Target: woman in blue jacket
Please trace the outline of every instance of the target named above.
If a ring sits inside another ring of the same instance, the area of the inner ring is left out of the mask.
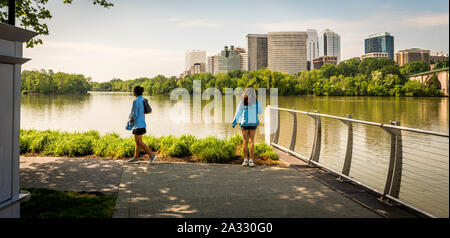
[[[256,133],[256,130],[259,124],[258,115],[262,113],[262,107],[260,103],[257,99],[255,91],[252,87],[247,87],[244,91],[232,124],[233,128],[235,127],[238,122],[241,127],[243,137],[244,157],[243,166],[248,166],[253,167],[254,165],[253,159],[254,147],[254,141]],[[250,159],[246,159],[248,154],[250,155]],[[250,152],[249,149],[249,144],[250,146]]]
[[[145,88],[139,86],[135,86],[133,93],[136,98],[133,102],[133,104],[129,119],[133,124],[132,134],[134,134],[135,140],[135,150],[133,158],[127,162],[134,162],[138,161],[140,149],[143,149],[150,157],[150,163],[153,163],[157,156],[154,154],[152,152],[148,147],[142,140],[142,135],[146,133],[146,126],[144,108],[144,99],[142,95]]]

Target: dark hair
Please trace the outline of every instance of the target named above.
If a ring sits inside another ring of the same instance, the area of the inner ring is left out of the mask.
[[[257,97],[254,89],[251,86],[246,88],[245,89],[242,95],[242,98],[244,105],[251,105],[257,101]]]
[[[141,96],[143,94],[144,90],[144,88],[140,86],[135,86],[133,91],[137,96]]]

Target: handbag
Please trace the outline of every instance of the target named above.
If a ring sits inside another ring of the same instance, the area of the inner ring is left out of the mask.
[[[144,113],[147,114],[152,112],[152,109],[149,104],[147,99],[144,98],[143,105],[144,103]]]

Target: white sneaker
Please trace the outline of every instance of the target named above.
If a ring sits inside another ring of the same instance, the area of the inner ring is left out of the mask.
[[[254,165],[254,164],[253,160],[249,160],[249,167],[253,167]]]
[[[155,159],[157,158],[157,154],[152,154],[150,157],[150,163],[154,163]]]
[[[244,159],[243,164],[242,162],[242,166],[248,166],[249,164],[247,159]]]

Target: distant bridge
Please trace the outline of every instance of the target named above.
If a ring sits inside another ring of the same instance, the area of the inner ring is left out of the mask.
[[[449,68],[447,67],[448,68],[444,68],[425,72],[417,74],[411,75],[409,76],[409,80],[415,80],[425,84],[430,85],[433,81],[431,80],[434,75],[436,75],[439,83],[437,86],[438,89],[440,89],[444,96],[449,96]]]

